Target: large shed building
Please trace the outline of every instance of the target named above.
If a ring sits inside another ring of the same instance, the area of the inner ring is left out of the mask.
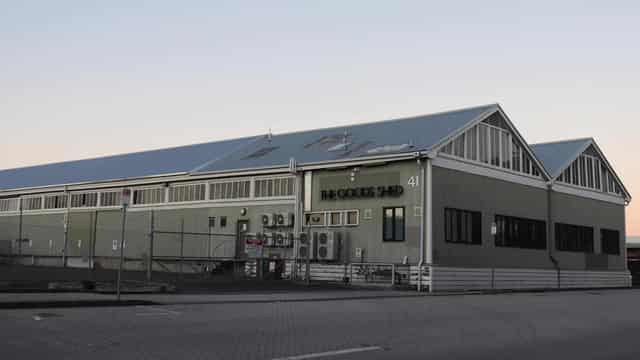
[[[0,255],[18,262],[39,265],[114,267],[119,251],[122,194],[124,188],[132,191],[124,248],[128,266],[144,269],[160,259],[186,258],[196,261],[229,259],[250,263],[257,258],[308,259],[313,269],[309,276],[325,279],[339,269],[338,279],[355,281],[352,264],[388,264],[409,267],[408,281],[433,291],[457,289],[597,287],[630,286],[625,256],[625,208],[632,198],[608,160],[592,138],[529,145],[500,106],[493,104],[423,116],[284,134],[272,134],[159,150],[0,171]]]

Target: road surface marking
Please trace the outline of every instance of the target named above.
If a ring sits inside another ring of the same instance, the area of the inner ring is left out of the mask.
[[[346,349],[324,352],[304,354],[300,355],[285,357],[275,358],[272,360],[300,360],[316,358],[333,356],[349,354],[361,352],[373,351],[382,350],[382,348],[378,346],[371,346],[367,347],[363,347]]]

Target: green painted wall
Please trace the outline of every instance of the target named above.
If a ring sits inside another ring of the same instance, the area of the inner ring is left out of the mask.
[[[408,183],[410,178],[420,175],[420,167],[415,160],[376,167],[360,167],[359,171],[355,174],[354,181],[351,181],[351,170],[327,171],[317,171],[313,173],[312,184],[312,211],[322,211],[356,209],[360,211],[360,225],[353,227],[348,226],[323,228],[343,232],[343,249],[342,260],[347,261],[361,261],[355,255],[355,248],[364,248],[364,262],[389,262],[400,263],[406,255],[410,262],[415,263],[419,262],[420,216],[416,216],[416,209],[420,204],[420,186],[411,187]],[[403,185],[404,193],[399,197],[387,197],[366,199],[326,200],[321,200],[321,191],[335,189],[391,185]],[[404,242],[383,242],[383,207],[405,207],[406,234]],[[364,215],[368,208],[371,212],[371,218],[367,219]],[[324,229],[313,227],[312,231]]]

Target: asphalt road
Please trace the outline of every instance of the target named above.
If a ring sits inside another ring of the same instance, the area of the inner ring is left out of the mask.
[[[382,299],[248,304],[212,304],[95,308],[0,310],[0,359],[172,359],[493,359],[636,359],[640,357],[640,290],[596,290],[592,291],[480,295],[428,296],[416,298],[386,298]]]

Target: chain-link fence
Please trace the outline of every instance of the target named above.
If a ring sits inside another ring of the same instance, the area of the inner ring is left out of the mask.
[[[226,285],[232,286],[240,280],[254,279],[259,281],[288,280],[305,283],[318,282],[378,286],[414,286],[428,281],[428,270],[405,264],[352,262],[349,242],[340,231],[326,231],[307,229],[301,232],[292,232],[293,228],[268,229],[255,233],[249,232],[248,227],[228,226],[229,232],[214,231],[205,218],[169,216],[148,211],[130,211],[125,214],[122,210],[63,212],[52,214],[31,214],[20,219],[4,217],[0,218],[0,258],[4,268],[0,273],[0,281],[11,281],[34,286],[49,286],[53,283],[76,282],[83,282],[83,286],[95,286],[107,292],[114,291],[118,268],[122,268],[121,279],[127,291],[148,289],[149,285],[166,284],[180,288],[213,288]]]
[[[121,280],[126,291],[146,291],[159,284],[176,285],[203,282],[239,280],[245,277],[244,260],[236,255],[238,239],[236,232],[215,233],[190,218],[174,218],[158,221],[153,211],[132,211],[125,213],[121,210],[102,211],[76,211],[0,218],[0,287],[32,289],[56,288],[75,289],[97,287],[106,292],[114,291],[118,269],[122,268]]]

